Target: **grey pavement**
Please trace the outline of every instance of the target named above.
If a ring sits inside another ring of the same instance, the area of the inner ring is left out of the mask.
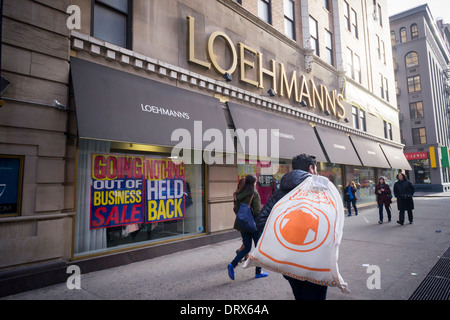
[[[225,267],[234,258],[235,252],[241,245],[240,239],[223,242],[114,268],[81,275],[81,290],[69,290],[65,283],[39,289],[7,297],[4,300],[151,300],[294,300],[288,282],[279,274],[269,271],[268,278],[254,279],[254,269],[242,269],[240,264],[236,270],[236,280],[230,280]],[[450,245],[450,199],[449,194],[415,197],[414,224],[401,226],[396,223],[398,212],[394,202],[392,222],[378,225],[378,208],[361,208],[358,216],[346,217],[343,238],[340,248],[339,265],[341,275],[349,286],[352,294],[344,295],[336,288],[329,288],[327,300],[407,300]],[[377,265],[381,270],[380,289],[368,289],[367,280],[372,275],[367,273],[367,265]]]

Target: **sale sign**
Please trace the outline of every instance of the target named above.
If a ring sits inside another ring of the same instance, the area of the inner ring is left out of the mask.
[[[185,218],[185,173],[184,164],[176,165],[168,159],[160,159],[137,156],[102,154],[92,154],[91,183],[91,210],[90,229],[96,229],[140,223],[152,223]]]

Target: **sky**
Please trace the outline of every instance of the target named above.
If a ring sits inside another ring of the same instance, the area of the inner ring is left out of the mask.
[[[450,23],[450,0],[387,0],[389,15],[389,17],[396,14],[427,3],[435,20],[443,19],[445,23]]]

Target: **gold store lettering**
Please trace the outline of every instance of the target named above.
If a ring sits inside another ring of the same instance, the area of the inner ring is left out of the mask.
[[[291,72],[290,80],[283,63],[278,63],[278,78],[277,75],[277,62],[271,58],[269,69],[263,67],[263,54],[241,42],[238,43],[238,51],[228,35],[220,31],[213,32],[209,37],[206,48],[206,53],[209,61],[204,61],[195,57],[195,18],[191,16],[187,16],[188,26],[188,61],[208,69],[212,68],[219,73],[223,74],[227,73],[232,74],[236,71],[239,61],[239,76],[240,81],[264,90],[264,76],[271,78],[271,88],[282,97],[286,97],[294,100],[297,104],[304,100],[310,108],[319,108],[323,112],[328,111],[337,118],[341,119],[345,118],[345,110],[342,102],[345,98],[335,90],[331,92],[323,85],[316,86],[312,79],[307,80],[303,74],[299,78],[295,70]],[[222,38],[226,45],[229,51],[231,59],[231,65],[227,69],[220,66],[214,53],[214,43],[217,38]],[[250,70],[254,70],[256,80],[252,80],[249,76]],[[255,60],[250,60],[249,56],[253,56]]]

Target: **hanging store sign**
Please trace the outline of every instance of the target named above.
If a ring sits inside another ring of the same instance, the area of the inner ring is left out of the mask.
[[[324,113],[327,111],[332,115],[339,119],[345,118],[345,109],[342,103],[344,97],[335,90],[330,92],[325,86],[321,85],[317,86],[312,79],[307,80],[304,75],[298,76],[296,69],[290,72],[290,79],[283,63],[278,63],[272,59],[269,68],[263,67],[263,54],[255,49],[241,42],[236,46],[226,33],[219,31],[213,32],[209,37],[206,44],[206,60],[201,60],[195,56],[197,42],[195,38],[195,18],[188,16],[188,61],[207,69],[213,69],[223,76],[225,73],[232,74],[239,68],[239,77],[240,81],[260,89],[269,89],[265,86],[264,77],[271,79],[270,87],[276,95],[290,99],[299,104],[303,102],[310,108],[314,109],[318,108]],[[230,56],[230,61],[229,66],[225,67],[221,66],[218,60],[218,56],[214,52],[214,48],[218,38],[225,44]]]
[[[164,159],[135,156],[104,154],[92,154],[91,183],[91,210],[90,229],[95,229],[141,223],[152,223],[180,219],[185,219],[185,171],[184,164],[176,165],[172,161]]]
[[[428,152],[425,151],[425,152],[406,153],[405,152],[405,156],[408,161],[411,160],[418,160],[427,159],[429,158],[428,153]]]

